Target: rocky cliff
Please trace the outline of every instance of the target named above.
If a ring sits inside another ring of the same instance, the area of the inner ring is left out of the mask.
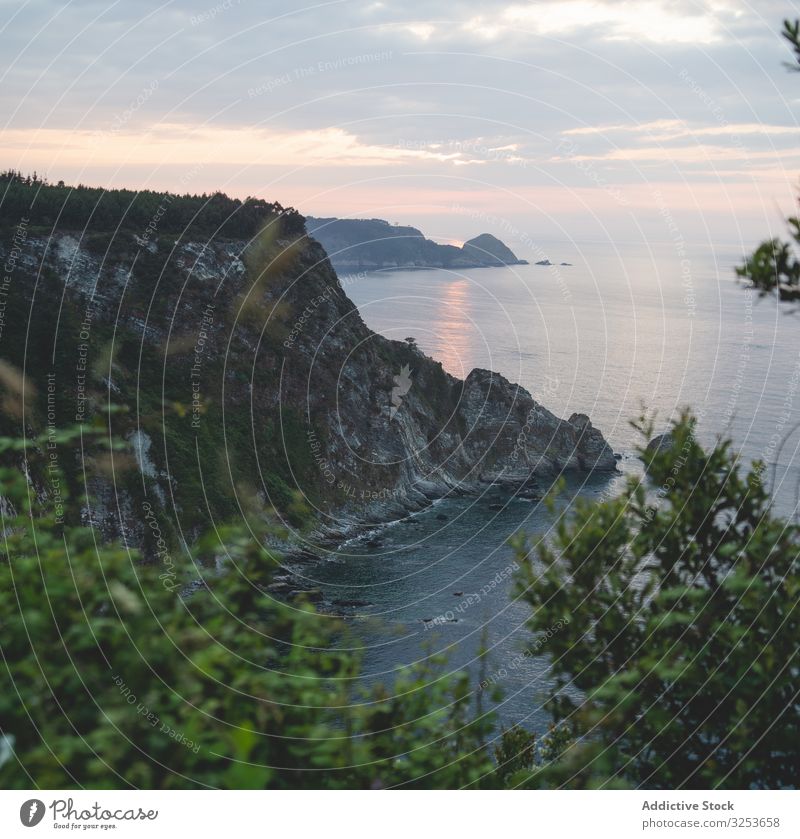
[[[276,212],[264,218],[262,231],[251,239],[184,236],[165,232],[105,234],[71,230],[6,227],[1,248],[6,274],[0,344],[5,384],[25,389],[27,400],[19,411],[7,409],[2,416],[4,434],[38,434],[76,423],[128,441],[130,453],[103,454],[83,440],[79,451],[54,439],[53,452],[75,497],[89,491],[79,515],[110,537],[121,533],[132,543],[152,547],[154,540],[189,542],[212,523],[273,509],[289,529],[312,525],[340,531],[357,522],[386,520],[448,492],[470,492],[487,480],[523,483],[536,475],[552,476],[562,470],[614,470],[616,460],[601,434],[582,414],[562,420],[534,401],[528,392],[491,371],[474,370],[461,382],[410,344],[389,340],[369,330],[344,292],[322,246],[306,235],[295,217]],[[23,384],[5,382],[20,370]],[[104,468],[86,471],[87,458]]]

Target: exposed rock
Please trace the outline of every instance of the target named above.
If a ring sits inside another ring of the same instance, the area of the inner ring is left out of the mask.
[[[299,589],[289,592],[288,596],[292,599],[304,599],[312,603],[320,603],[323,599],[323,594],[321,590],[317,589]]]
[[[648,442],[646,449],[647,452],[668,451],[672,449],[674,445],[674,438],[672,432],[665,432],[665,433],[658,435]]]
[[[591,470],[597,468],[600,463],[605,470],[616,470],[616,459],[613,452],[600,431],[593,427],[590,419],[587,415],[579,413],[573,413],[568,420],[570,424],[577,429],[578,437],[581,444],[580,451],[577,455],[579,468],[583,470]]]
[[[532,490],[524,490],[517,493],[517,497],[524,500],[535,501],[541,501],[543,497],[542,494]]]
[[[800,300],[800,286],[787,284],[788,283],[779,283],[778,286],[779,300],[787,302],[795,302]]]
[[[304,548],[293,548],[287,557],[293,564],[314,564],[322,560],[322,556],[319,554]]]

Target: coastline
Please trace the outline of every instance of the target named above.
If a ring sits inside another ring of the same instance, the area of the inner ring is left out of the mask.
[[[428,497],[423,501],[408,499],[406,503],[396,507],[396,517],[349,519],[341,526],[318,526],[295,542],[275,548],[282,553],[276,581],[268,590],[285,600],[291,600],[305,596],[327,613],[348,617],[353,615],[337,610],[331,602],[326,601],[318,588],[303,587],[301,579],[305,570],[318,564],[328,562],[344,548],[363,546],[379,550],[383,545],[385,535],[396,527],[411,523],[444,502],[484,497],[494,491],[502,500],[489,505],[489,509],[501,512],[512,502],[523,502],[535,505],[542,501],[562,477],[574,478],[580,475],[585,479],[596,478],[606,482],[622,474],[619,467],[610,470],[601,468],[587,470],[563,469],[556,473],[534,474],[523,480],[508,479],[477,481],[456,490]]]

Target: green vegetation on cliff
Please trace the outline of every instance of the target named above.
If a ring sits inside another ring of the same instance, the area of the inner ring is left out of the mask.
[[[255,236],[269,218],[281,216],[287,233],[300,234],[303,230],[303,218],[295,211],[257,198],[233,199],[220,192],[198,195],[119,189],[108,190],[81,185],[69,187],[62,182],[52,185],[39,178],[9,170],[0,174],[0,229],[16,226],[25,217],[31,227],[84,231],[93,234],[111,234],[115,237],[125,230],[145,237],[157,228],[159,234],[176,234],[184,237],[221,236],[228,238],[248,239]],[[98,235],[91,242],[100,251],[112,241],[112,237],[103,238]]]

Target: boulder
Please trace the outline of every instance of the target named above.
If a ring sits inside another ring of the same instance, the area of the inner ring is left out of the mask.
[[[658,435],[649,441],[646,447],[646,451],[649,453],[653,453],[659,451],[668,451],[672,449],[674,445],[674,438],[671,432],[665,432],[665,433]]]

